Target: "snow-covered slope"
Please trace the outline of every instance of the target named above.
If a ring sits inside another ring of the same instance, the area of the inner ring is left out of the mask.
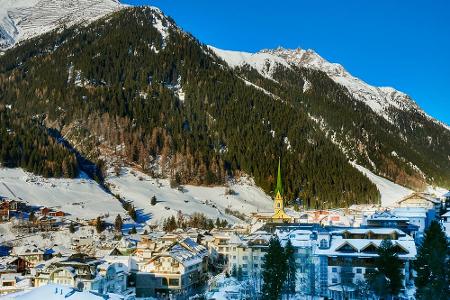
[[[376,113],[392,123],[393,122],[388,110],[392,107],[400,110],[418,113],[446,128],[450,131],[450,127],[436,120],[429,116],[407,95],[390,87],[375,87],[368,84],[362,80],[351,75],[342,65],[335,63],[330,63],[312,50],[279,48],[270,50],[262,50],[256,53],[252,53],[223,50],[210,46],[210,48],[215,54],[221,58],[232,68],[247,65],[255,69],[262,75],[266,77],[271,78],[276,67],[280,65],[288,67],[293,66],[308,68],[325,72],[331,79],[345,87],[354,98],[363,102],[371,108]]]
[[[369,170],[357,164],[353,163],[353,164],[357,169],[371,180],[377,187],[380,193],[381,197],[381,205],[384,207],[388,207],[393,205],[400,200],[409,195],[413,193],[413,191],[409,189],[394,183],[388,180],[373,173]]]
[[[170,183],[168,179],[154,179],[140,172],[127,168],[122,168],[120,176],[110,175],[106,180],[110,185],[112,192],[119,195],[126,200],[132,202],[138,210],[142,210],[142,215],[151,223],[155,223],[170,216],[175,215],[180,211],[187,216],[197,212],[203,213],[210,218],[217,219],[215,218],[225,219],[232,223],[240,222],[242,221],[225,212],[226,208],[250,216],[251,212],[264,211],[272,211],[273,201],[261,189],[256,186],[249,180],[243,178],[238,182],[230,184],[230,188],[235,192],[233,195],[225,195],[226,187],[206,187],[185,185],[182,191],[170,187]],[[157,200],[157,204],[152,206],[150,202],[152,196],[156,196]]]
[[[70,214],[69,218],[79,218],[88,219],[95,218],[100,215],[109,214],[112,222],[117,214],[126,214],[119,201],[114,197],[106,192],[94,181],[88,178],[70,179],[48,179],[25,172],[21,169],[16,169],[0,168],[0,196],[23,201],[29,205],[50,207]]]
[[[121,4],[118,0],[0,0],[0,51],[8,49],[23,40],[34,37],[57,28],[63,25],[68,26],[81,23],[90,22],[108,14],[127,6]]]
[[[158,223],[163,219],[177,214],[180,209],[186,217],[196,212],[203,213],[210,218],[226,219],[231,223],[242,222],[238,218],[225,212],[226,208],[250,216],[251,212],[264,211],[271,211],[273,202],[260,188],[256,187],[251,180],[243,178],[238,182],[230,184],[230,188],[234,191],[234,195],[225,195],[226,187],[185,186],[183,191],[170,188],[169,179],[155,179],[129,168],[123,168],[120,176],[110,175],[106,180],[110,185],[113,193],[134,204],[138,212],[140,222]],[[23,201],[29,205],[50,207],[70,214],[69,218],[91,219],[101,215],[109,215],[108,221],[113,222],[116,214],[127,215],[120,203],[115,197],[105,191],[94,181],[88,178],[68,179],[48,179],[25,172],[21,169],[0,168],[0,196]],[[153,207],[149,201],[154,194],[157,198],[157,204]]]

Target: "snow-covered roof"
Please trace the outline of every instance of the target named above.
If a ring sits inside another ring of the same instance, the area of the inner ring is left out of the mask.
[[[409,219],[398,216],[391,212],[391,211],[386,210],[384,211],[376,212],[368,217],[367,220],[370,221],[408,221]]]
[[[382,239],[366,238],[363,239],[347,238],[341,235],[334,234],[331,239],[330,247],[326,249],[322,248],[316,249],[316,255],[337,256],[366,257],[376,257],[377,253],[373,251],[364,251],[371,245],[378,249],[383,240]],[[398,232],[402,234],[397,240],[392,240],[393,246],[397,245],[404,250],[399,253],[399,258],[413,258],[416,256],[417,252],[416,246],[413,238],[396,229],[382,228],[377,229],[359,229],[351,230],[352,233],[364,233],[370,231],[381,234],[388,234],[394,232]]]

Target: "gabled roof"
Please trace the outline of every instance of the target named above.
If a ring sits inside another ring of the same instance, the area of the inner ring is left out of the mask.
[[[434,204],[439,204],[440,202],[441,201],[435,198],[431,195],[430,194],[420,193],[417,192],[410,195],[409,195],[398,201],[398,203],[401,203],[408,200],[412,198],[420,198],[426,201],[430,202]]]
[[[343,248],[347,246],[351,247],[354,251],[352,252],[358,252],[358,249],[350,243],[347,241],[346,241],[343,243],[334,250],[340,252]]]

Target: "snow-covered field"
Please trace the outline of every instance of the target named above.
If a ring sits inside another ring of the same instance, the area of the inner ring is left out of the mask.
[[[62,285],[51,284],[36,288],[29,291],[21,292],[0,297],[1,299],[36,300],[40,299],[53,300],[65,299],[72,300],[99,300],[106,299],[102,296],[88,291],[79,292],[70,287]],[[110,294],[108,299],[113,300],[117,300],[124,298],[120,296],[115,294]]]
[[[106,180],[111,186],[112,192],[133,203],[137,208],[142,210],[141,214],[151,223],[153,223],[170,216],[175,215],[180,211],[185,215],[190,215],[196,212],[201,212],[211,218],[216,218],[225,219],[233,223],[242,222],[235,217],[225,213],[226,208],[249,215],[253,212],[262,211],[271,211],[273,202],[269,196],[265,194],[262,190],[254,185],[250,180],[244,179],[230,185],[230,188],[236,193],[233,195],[225,195],[226,187],[210,187],[192,186],[188,185],[184,186],[182,191],[170,188],[170,183],[168,179],[154,179],[142,173],[127,168],[123,168],[119,177],[111,174]],[[157,204],[152,207],[150,200],[154,194],[157,199]]]
[[[184,186],[183,190],[172,189],[168,179],[155,179],[129,168],[123,168],[120,176],[110,175],[106,180],[114,194],[118,194],[124,199],[132,202],[138,211],[139,221],[144,222],[156,223],[163,219],[177,214],[180,209],[184,215],[190,215],[196,212],[200,212],[214,219],[218,217],[227,220],[232,223],[241,222],[238,218],[224,212],[226,208],[248,215],[253,212],[272,210],[272,199],[267,195],[250,180],[245,178],[230,185],[230,189],[234,191],[234,195],[225,195],[226,187],[216,187]],[[101,215],[109,214],[108,221],[113,222],[116,214],[127,215],[118,200],[112,195],[104,190],[94,181],[88,178],[66,179],[46,179],[26,172],[18,168],[12,169],[0,168],[0,196],[20,200],[32,206],[43,206],[63,211],[70,214],[69,218],[91,219]],[[154,194],[157,199],[157,204],[152,207],[150,200]]]
[[[409,195],[414,192],[413,191],[400,185],[396,184],[389,180],[379,176],[373,173],[369,170],[363,167],[353,163],[354,167],[355,167],[372,181],[377,187],[380,192],[381,196],[381,206],[386,207],[392,206],[396,202]]]
[[[71,215],[67,218],[77,218],[89,219],[109,213],[111,221],[118,214],[126,214],[119,201],[114,197],[106,192],[93,180],[84,178],[70,179],[48,179],[25,172],[21,169],[17,168],[13,169],[4,168],[0,168],[0,196],[20,200],[32,206],[45,206],[57,210],[61,210]]]

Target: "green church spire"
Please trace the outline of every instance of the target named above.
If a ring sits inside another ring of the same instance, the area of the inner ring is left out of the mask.
[[[276,188],[274,192],[275,192],[275,196],[276,196],[278,192],[279,192],[282,197],[283,193],[283,189],[281,177],[281,160],[279,157],[278,172],[277,179],[277,183]]]

